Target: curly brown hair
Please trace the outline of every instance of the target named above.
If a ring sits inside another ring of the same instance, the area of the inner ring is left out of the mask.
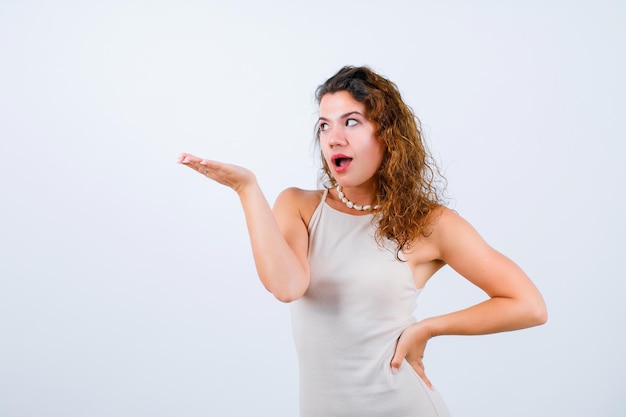
[[[367,67],[345,66],[316,89],[316,98],[318,105],[325,94],[347,91],[358,101],[364,104],[367,118],[376,126],[376,136],[384,145],[385,149],[383,159],[378,172],[378,194],[376,203],[381,206],[375,219],[376,223],[376,240],[382,246],[385,237],[396,243],[398,253],[404,249],[409,249],[412,242],[423,236],[428,236],[427,227],[432,222],[434,210],[443,204],[442,193],[445,185],[445,181],[423,141],[420,122],[409,106],[405,104],[396,85]],[[322,154],[322,168],[320,179],[327,188],[336,183]],[[316,133],[316,142],[319,146],[319,128]]]

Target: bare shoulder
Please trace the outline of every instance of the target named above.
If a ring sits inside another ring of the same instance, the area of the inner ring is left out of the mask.
[[[455,211],[444,206],[440,206],[434,210],[432,214],[432,219],[429,228],[429,234],[434,234],[435,236],[443,234],[454,234],[463,232],[464,229],[468,228],[473,230],[472,226],[460,215]]]
[[[287,204],[301,208],[307,206],[312,206],[316,207],[320,203],[323,192],[323,190],[306,190],[294,187],[290,187],[282,191],[277,197],[276,204]]]
[[[282,191],[277,198],[274,206],[274,210],[276,214],[288,212],[295,213],[296,211],[307,226],[309,221],[318,205],[319,205],[324,191],[322,190],[306,190],[294,187],[290,187]]]
[[[429,239],[437,248],[440,255],[440,259],[449,260],[451,256],[460,254],[462,252],[475,252],[489,249],[488,245],[472,225],[460,215],[456,212],[446,207],[440,206],[433,214],[433,219],[431,226]]]

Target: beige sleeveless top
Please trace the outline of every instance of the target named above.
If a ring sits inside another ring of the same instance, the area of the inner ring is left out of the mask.
[[[415,287],[411,271],[406,263],[396,259],[395,245],[388,241],[385,249],[379,247],[374,238],[373,215],[355,216],[335,210],[326,203],[327,189],[309,224],[309,240],[310,286],[302,298],[291,303],[292,325],[299,360],[300,382],[300,408],[302,417],[405,417],[448,416],[446,408],[438,394],[427,387],[405,360],[396,376],[391,374],[390,365],[397,339],[403,330],[415,322],[413,315],[420,290]]]

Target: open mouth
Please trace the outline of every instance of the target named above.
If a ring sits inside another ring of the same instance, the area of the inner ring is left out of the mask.
[[[332,161],[335,166],[339,168],[349,165],[352,160],[352,158],[344,157],[336,157],[338,158],[334,158],[333,161]]]

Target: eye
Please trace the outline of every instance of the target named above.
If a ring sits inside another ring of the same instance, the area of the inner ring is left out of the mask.
[[[324,131],[328,130],[329,127],[328,123],[323,122],[321,123],[320,123],[318,128],[319,128],[320,131]]]
[[[354,126],[358,123],[357,120],[353,119],[347,119],[346,122],[346,126]]]

